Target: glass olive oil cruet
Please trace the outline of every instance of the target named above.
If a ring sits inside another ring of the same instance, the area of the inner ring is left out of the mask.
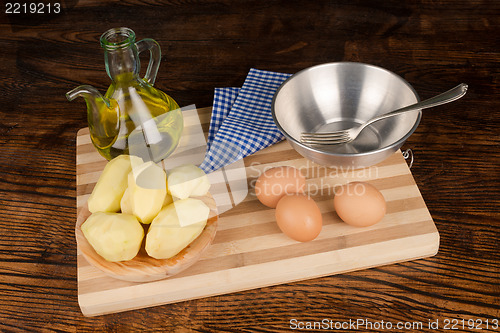
[[[160,63],[161,53],[159,44],[152,39],[145,39],[135,42],[135,34],[130,28],[111,28],[101,36],[100,41],[101,45],[104,50],[106,71],[111,79],[112,83],[104,96],[95,88],[89,85],[82,85],[68,92],[66,96],[70,101],[79,96],[85,99],[87,106],[87,112],[90,135],[93,143],[102,156],[109,160],[121,154],[128,154],[140,156],[146,161],[153,161],[158,162],[171,154],[178,144],[183,128],[183,120],[182,113],[177,103],[169,96],[163,92],[153,87]],[[144,79],[139,76],[140,66],[139,53],[150,50],[150,60]]]

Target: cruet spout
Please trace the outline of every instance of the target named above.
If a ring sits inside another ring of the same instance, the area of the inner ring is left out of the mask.
[[[82,97],[88,100],[104,99],[104,98],[98,90],[92,86],[88,85],[81,85],[66,93],[66,96],[69,101],[71,101],[78,97]]]
[[[90,134],[93,144],[99,149],[104,149],[111,146],[116,140],[119,132],[120,122],[120,112],[118,104],[114,99],[104,97],[97,89],[89,85],[81,85],[66,93],[67,100],[71,101],[77,97],[82,97],[85,99],[87,107],[87,116]]]

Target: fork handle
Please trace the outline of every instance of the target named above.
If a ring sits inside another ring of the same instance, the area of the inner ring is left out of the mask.
[[[416,110],[434,107],[454,101],[464,96],[467,90],[468,84],[462,83],[457,86],[445,92],[433,97],[417,103],[404,107],[382,115],[371,119],[363,125],[361,129],[377,121],[400,114]]]

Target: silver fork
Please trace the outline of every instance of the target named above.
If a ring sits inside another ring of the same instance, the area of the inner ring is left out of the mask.
[[[305,144],[318,145],[331,145],[345,143],[353,141],[361,132],[364,129],[371,124],[380,120],[407,112],[434,107],[454,101],[465,95],[468,85],[463,83],[454,88],[436,96],[428,99],[393,111],[373,118],[362,124],[349,129],[323,133],[305,132],[302,133],[300,141]]]

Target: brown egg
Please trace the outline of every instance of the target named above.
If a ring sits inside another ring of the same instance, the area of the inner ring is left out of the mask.
[[[306,184],[306,180],[299,170],[295,168],[286,166],[276,167],[266,170],[257,180],[255,187],[255,192],[258,199],[261,203],[271,208],[275,208],[282,197],[288,194],[300,193],[304,192]]]
[[[351,182],[336,189],[333,203],[338,216],[346,223],[358,227],[365,227],[373,225],[380,221],[384,216],[386,212],[386,203],[384,197],[377,188],[370,184],[362,182]]]
[[[281,198],[276,207],[275,215],[277,223],[282,232],[292,239],[303,242],[310,241],[316,238],[322,230],[322,215],[319,208],[313,199],[303,194],[293,194],[291,195],[287,195]]]

